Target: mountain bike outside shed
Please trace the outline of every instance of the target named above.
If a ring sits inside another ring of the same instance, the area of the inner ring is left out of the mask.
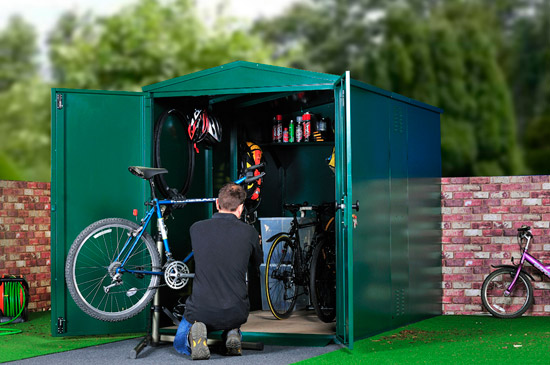
[[[208,106],[216,113],[223,127],[223,142],[214,147],[201,149],[196,156],[194,177],[187,198],[213,196],[228,177],[234,180],[238,176],[239,144],[252,140],[263,149],[267,163],[262,201],[257,211],[258,218],[284,216],[283,203],[334,201],[338,207],[335,217],[337,257],[337,314],[335,326],[328,334],[270,332],[268,324],[265,332],[247,334],[252,338],[274,343],[321,344],[334,340],[352,347],[353,341],[410,323],[441,314],[441,222],[439,181],[441,176],[440,109],[352,79],[348,71],[340,76],[253,63],[238,61],[143,87],[143,92],[121,92],[63,89],[52,89],[52,264],[52,335],[59,336],[145,331],[147,312],[121,323],[107,323],[90,318],[76,306],[67,290],[64,277],[64,264],[69,247],[80,231],[94,221],[107,217],[118,217],[134,220],[132,209],[138,209],[141,217],[145,209],[143,202],[148,199],[148,185],[126,171],[130,165],[153,166],[153,130],[160,115],[171,108],[189,109],[196,105]],[[334,127],[329,139],[305,143],[273,143],[271,134],[275,114],[294,120],[305,111],[324,118]],[[187,147],[180,137],[185,131],[173,123],[167,123],[163,135],[163,166],[170,170],[166,178],[170,186],[178,187],[186,180]],[[174,254],[189,252],[188,228],[195,221],[208,218],[213,212],[212,204],[174,211],[174,220],[168,220],[170,242],[179,242]],[[334,148],[334,173],[326,164]],[[359,202],[359,212],[352,209]]]

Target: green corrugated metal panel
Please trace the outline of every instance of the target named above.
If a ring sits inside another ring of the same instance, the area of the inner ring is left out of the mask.
[[[70,246],[80,231],[93,222],[106,217],[120,217],[132,219],[132,208],[139,209],[140,213],[144,213],[145,184],[126,170],[129,165],[146,165],[150,163],[146,140],[150,139],[150,121],[148,117],[147,94],[137,93],[52,89],[52,196],[51,235],[52,257],[51,267],[52,275],[52,335],[77,335],[142,331],[145,323],[145,313],[128,321],[123,327],[118,323],[109,323],[96,320],[86,315],[75,305],[66,288],[64,276],[65,258]],[[65,332],[59,334],[57,329],[58,317],[64,320]],[[61,104],[57,104],[57,94],[62,97]]]
[[[358,225],[353,231],[353,269],[354,283],[353,314],[355,339],[362,338],[424,318],[439,314],[437,308],[440,303],[441,263],[435,257],[440,255],[439,208],[438,186],[435,178],[441,174],[439,127],[439,110],[435,108],[418,107],[407,98],[394,98],[395,94],[380,92],[355,81],[351,90],[352,180],[353,187],[351,201],[361,201],[361,210],[357,213]],[[426,219],[420,226],[412,226],[420,219]]]
[[[439,114],[411,106],[409,111],[408,160],[409,188],[409,243],[410,247],[409,262],[410,286],[410,309],[411,321],[417,321],[432,316],[441,314],[442,291],[441,285],[442,279],[440,250],[441,246],[441,221],[440,190],[441,162],[440,129]]]
[[[143,90],[155,93],[155,94],[176,92],[179,96],[183,93],[208,94],[215,94],[253,92],[254,88],[258,92],[265,92],[269,88],[288,89],[297,86],[301,88],[308,86],[317,90],[322,88],[331,89],[333,84],[338,78],[337,76],[314,72],[240,61],[227,64],[143,87]],[[258,87],[263,89],[258,91]]]
[[[409,206],[408,202],[407,139],[408,117],[406,104],[393,98],[390,108],[389,132],[390,138],[390,243],[391,256],[392,307],[392,328],[408,323],[409,317],[409,286],[408,257],[409,253],[408,230],[408,212]]]
[[[349,208],[350,197],[352,193],[351,176],[351,131],[350,126],[351,120],[350,97],[350,87],[351,79],[348,71],[335,83],[335,158],[336,162],[335,169],[335,200],[338,208],[335,215],[336,227],[337,285],[337,300],[336,335],[339,341],[352,348],[354,339],[355,314],[353,306],[354,290],[353,232],[351,228],[351,212]]]
[[[390,241],[390,179],[389,126],[391,100],[385,95],[357,86],[351,89],[351,113],[352,151],[354,155],[352,167],[353,194],[352,201],[360,200],[360,211],[355,213],[358,218],[357,226],[353,231],[354,288],[354,301],[353,305],[355,325],[355,337],[360,338],[386,330],[391,327],[391,305],[392,295]]]

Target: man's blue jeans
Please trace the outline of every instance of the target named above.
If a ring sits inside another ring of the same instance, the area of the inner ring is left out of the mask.
[[[187,355],[191,355],[191,349],[188,340],[188,334],[192,326],[182,315],[182,319],[178,327],[178,329],[173,342],[174,348],[180,353]]]

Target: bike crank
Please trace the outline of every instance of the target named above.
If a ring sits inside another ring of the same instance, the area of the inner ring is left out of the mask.
[[[167,265],[164,272],[164,276],[166,284],[171,288],[176,290],[181,289],[187,285],[189,278],[193,278],[195,274],[191,274],[187,265],[180,261],[173,261]]]

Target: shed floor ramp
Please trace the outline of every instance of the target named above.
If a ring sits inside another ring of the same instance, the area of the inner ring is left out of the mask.
[[[241,332],[274,333],[311,334],[334,335],[336,330],[336,322],[328,323],[321,322],[313,310],[301,310],[293,312],[291,316],[287,319],[281,320],[276,319],[270,311],[254,311],[250,312],[247,323],[241,326]]]

